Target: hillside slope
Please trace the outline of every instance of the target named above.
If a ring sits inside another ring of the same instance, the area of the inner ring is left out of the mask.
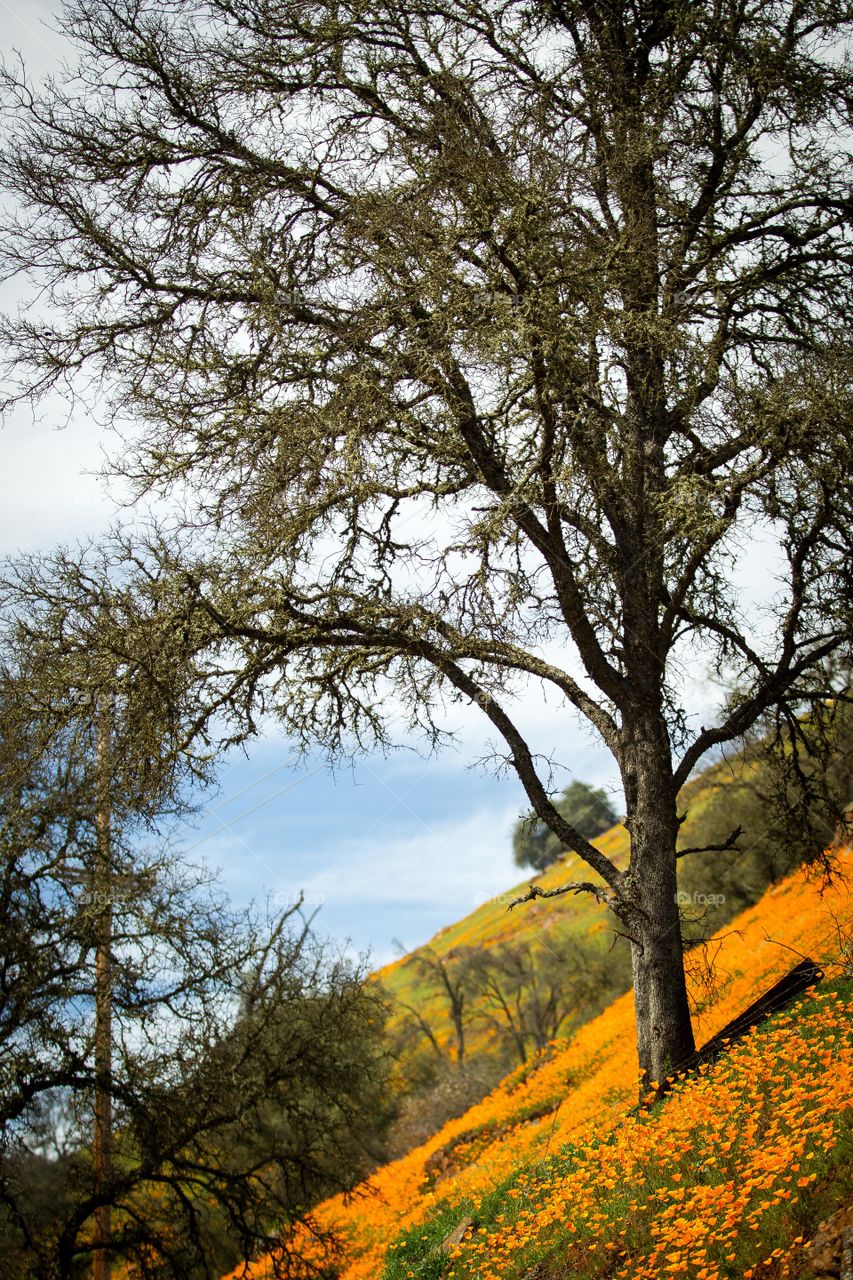
[[[515,941],[531,937],[552,922],[565,929],[586,932],[602,921],[604,916],[601,906],[587,895],[573,896],[555,901],[534,901],[509,913],[508,904],[525,891],[531,880],[546,889],[580,877],[591,882],[600,882],[600,878],[575,854],[566,854],[539,876],[532,872],[517,885],[485,902],[466,917],[440,931],[426,946],[439,955],[447,955],[458,947],[494,945],[511,937]],[[629,837],[625,828],[617,824],[592,842],[620,867],[628,863]],[[413,962],[420,948],[376,972],[390,991],[404,991],[412,980]]]
[[[547,891],[574,879],[601,884],[600,878],[576,855],[568,852],[541,875],[532,873],[500,895],[491,898],[457,922],[442,929],[427,943],[375,972],[374,978],[382,984],[393,1002],[417,1006],[432,1028],[438,1042],[447,1047],[452,1039],[452,1030],[446,1001],[419,961],[426,955],[448,959],[468,948],[495,948],[505,943],[537,945],[574,936],[587,940],[598,939],[604,949],[612,943],[615,918],[588,894],[569,895],[549,900],[535,900],[509,911],[509,904],[523,894],[531,881]],[[692,832],[714,792],[733,781],[730,767],[710,766],[683,789],[680,798],[681,811],[688,815],[681,832],[683,845],[696,844]],[[627,866],[630,852],[629,833],[619,822],[591,842],[620,869]],[[481,1048],[485,1042],[474,1030],[472,1040]],[[475,997],[469,997],[469,1018],[474,1014]],[[399,1014],[399,1009],[392,1013],[392,1026]]]
[[[402,1159],[379,1169],[354,1198],[328,1200],[315,1213],[315,1230],[336,1232],[342,1244],[334,1254],[304,1227],[295,1243],[320,1266],[333,1266],[347,1280],[431,1280],[446,1273],[451,1280],[513,1280],[517,1277],[617,1276],[627,1280],[666,1275],[718,1280],[805,1274],[797,1268],[812,1217],[845,1193],[853,1161],[851,1106],[853,1098],[853,989],[849,980],[853,907],[846,878],[825,892],[801,871],[775,887],[713,940],[717,987],[714,992],[695,979],[697,1039],[704,1042],[807,953],[823,963],[829,977],[815,996],[756,1031],[712,1068],[683,1083],[658,1107],[632,1115],[637,1083],[632,997],[628,992],[568,1041],[555,1041],[535,1063],[512,1074],[490,1095]],[[462,1236],[449,1258],[437,1248],[455,1226]],[[853,873],[853,856],[842,850],[838,862],[844,878]],[[248,1269],[257,1278],[272,1274],[268,1258]]]

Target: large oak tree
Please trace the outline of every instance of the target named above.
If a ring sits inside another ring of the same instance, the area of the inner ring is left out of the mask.
[[[48,294],[4,329],[22,392],[39,393],[80,372],[100,373],[118,414],[145,424],[117,463],[142,492],[178,492],[188,516],[173,567],[187,621],[174,640],[211,652],[210,701],[250,712],[262,696],[295,737],[337,748],[346,737],[384,739],[388,705],[433,730],[439,692],[478,704],[498,735],[537,815],[597,873],[586,887],[612,909],[632,943],[641,1070],[656,1079],[693,1050],[676,900],[677,792],[708,751],[740,736],[774,707],[785,714],[826,689],[825,662],[850,640],[849,72],[843,52],[852,7],[826,0],[630,0],[408,0],[76,0],[61,24],[80,52],[77,71],[35,90],[8,70],[9,135],[1,170],[20,212],[4,241],[7,267],[31,272]],[[620,870],[566,822],[549,800],[549,777],[516,722],[512,696],[524,680],[541,681],[565,709],[567,740],[579,712],[614,755],[624,784],[631,866]],[[749,628],[734,566],[758,527],[775,541],[778,584],[770,626]],[[685,714],[680,662],[711,654],[739,689],[702,728]]]

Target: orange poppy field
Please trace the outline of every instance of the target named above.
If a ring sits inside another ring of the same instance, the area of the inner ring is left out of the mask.
[[[664,1099],[638,1108],[633,995],[623,995],[570,1039],[555,1040],[536,1060],[511,1074],[487,1097],[404,1157],[381,1168],[351,1196],[329,1199],[289,1243],[313,1267],[349,1280],[514,1280],[582,1276],[634,1280],[677,1275],[702,1280],[806,1275],[806,1251],[814,1226],[853,1190],[853,918],[849,886],[853,857],[849,850],[838,853],[838,878],[828,888],[801,870],[774,887],[712,940],[706,956],[713,961],[714,988],[694,977],[696,1043],[708,1040],[804,956],[820,962],[826,976],[816,988],[747,1035],[712,1065],[677,1083]],[[231,1273],[259,1280],[276,1274],[276,1258],[266,1256]]]

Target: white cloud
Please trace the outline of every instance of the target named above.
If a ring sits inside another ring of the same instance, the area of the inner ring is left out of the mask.
[[[76,414],[66,424],[67,408],[55,401],[41,407],[38,420],[33,422],[29,409],[22,407],[10,416],[0,436],[4,461],[0,510],[0,556],[47,549],[57,544],[85,540],[106,528],[117,513],[117,504],[107,494],[97,474],[102,462],[100,427]]]
[[[36,78],[55,70],[60,61],[69,54],[68,40],[50,29],[55,23],[55,17],[60,7],[58,0],[26,0],[26,4],[3,4],[4,44],[7,49],[18,51],[23,55],[29,75]]]
[[[469,909],[519,879],[510,854],[510,832],[518,810],[512,803],[500,807],[477,810],[461,820],[453,819],[441,824],[416,824],[411,833],[392,835],[376,831],[328,851],[332,860],[305,881],[305,892],[353,908],[387,902],[403,906],[432,904],[464,903]]]

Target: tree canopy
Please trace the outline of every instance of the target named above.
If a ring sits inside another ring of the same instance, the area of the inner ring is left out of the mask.
[[[480,705],[538,817],[597,874],[579,886],[608,902],[633,940],[641,1068],[655,1079],[692,1050],[675,895],[677,792],[709,750],[737,738],[768,712],[785,719],[830,690],[826,661],[851,643],[851,539],[849,71],[843,44],[852,9],[834,0],[722,0],[708,7],[683,0],[444,0],[429,4],[355,0],[71,0],[60,25],[80,54],[75,71],[35,89],[13,65],[4,74],[8,132],[0,174],[19,211],[2,240],[6,271],[27,271],[41,289],[39,304],[4,324],[16,395],[38,395],[81,374],[100,378],[117,417],[132,424],[115,464],[141,492],[179,498],[182,528],[136,553],[171,581],[175,651],[205,657],[204,704],[247,734],[260,707],[272,710],[293,739],[334,749],[388,741],[401,714],[438,741],[443,696]],[[621,770],[632,866],[619,871],[551,804],[548,768],[519,728],[511,699],[532,680],[600,736]],[[738,572],[758,529],[774,543],[777,589],[762,623],[752,623]],[[702,726],[690,718],[683,667],[700,653],[737,689]]]

